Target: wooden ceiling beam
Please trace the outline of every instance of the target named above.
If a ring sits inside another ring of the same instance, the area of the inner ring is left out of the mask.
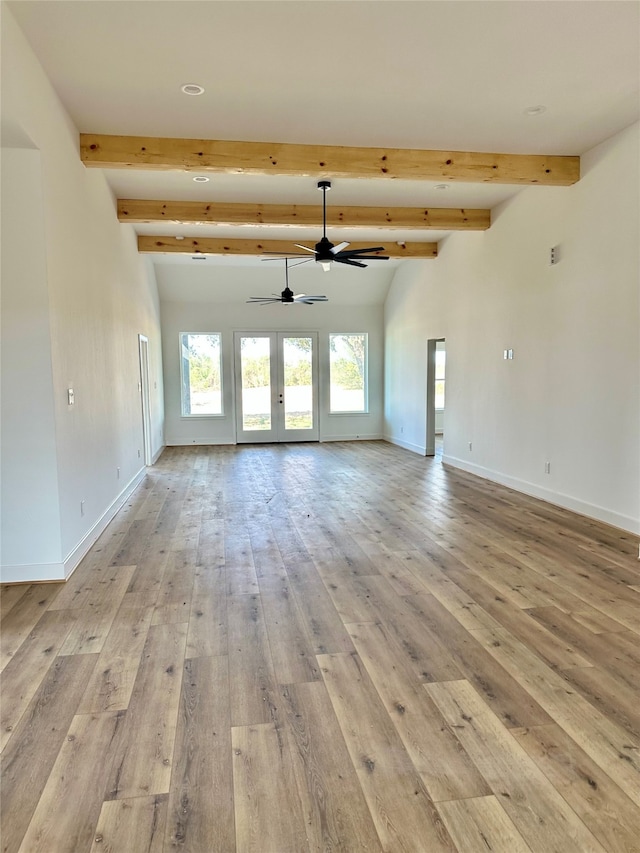
[[[570,156],[471,152],[409,149],[303,145],[296,144],[80,134],[81,159],[87,167],[127,169],[170,170],[300,176],[449,181],[524,185],[529,184],[560,186],[570,185],[578,181],[580,176],[580,157]]]
[[[195,225],[207,224],[232,226],[245,225],[288,227],[322,227],[322,211],[320,206],[265,205],[261,204],[167,201],[120,199],[118,203],[118,217],[121,222],[140,223],[168,222]],[[403,208],[362,207],[327,207],[327,226],[332,227],[400,229],[407,230],[485,230],[490,227],[490,211],[482,209]]]
[[[199,254],[260,256],[270,252],[286,254],[298,251],[291,242],[279,240],[222,239],[205,237],[179,239],[174,237],[138,235],[138,250],[142,253],[169,253],[193,255]],[[422,242],[400,243],[387,241],[383,252],[377,253],[387,255],[392,258],[416,258],[429,259],[437,257],[437,242]],[[349,249],[365,248],[371,245],[370,241],[363,243],[350,243]]]

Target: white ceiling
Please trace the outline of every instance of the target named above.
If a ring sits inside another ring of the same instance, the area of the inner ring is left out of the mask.
[[[80,132],[94,133],[543,154],[580,154],[635,121],[639,114],[640,4],[634,0],[471,0],[277,0],[63,0],[16,0],[8,3]],[[211,174],[210,183],[197,185],[189,173],[104,171],[117,197],[321,205],[315,178]],[[326,204],[386,206],[494,207],[520,190],[514,186],[455,184],[442,192],[431,182],[336,179]],[[167,224],[134,226],[140,234],[267,238],[314,242],[320,235],[314,230],[176,226]],[[202,268],[238,267],[242,260],[178,261],[165,257],[157,261],[163,282],[170,281],[172,266],[179,270],[183,297],[189,294],[187,268],[193,264],[193,298],[202,298]],[[383,243],[400,240],[437,241],[445,232],[387,232],[341,228],[332,238]],[[382,301],[397,262],[372,262],[367,270],[347,269],[334,286],[344,300],[343,279],[375,278],[375,292]],[[330,276],[304,265],[306,279],[315,274],[320,289],[331,297]],[[203,96],[189,98],[179,91],[183,83],[198,83],[206,89]],[[266,267],[247,258],[248,272],[258,282]],[[524,109],[542,103],[547,110],[539,116],[525,116]],[[222,297],[224,282],[211,287],[211,299]]]
[[[186,289],[189,294],[189,301],[200,302],[244,303],[252,296],[267,296],[281,292],[284,286],[284,273],[283,262],[261,263],[260,259],[218,258],[209,258],[195,262],[191,268],[184,265],[156,264],[156,276],[161,297],[164,301],[184,302]],[[366,270],[357,270],[336,266],[327,274],[316,269],[314,264],[306,264],[289,272],[289,285],[294,292],[310,295],[327,295],[333,305],[362,305],[379,304],[384,301],[389,285],[388,276],[383,264],[372,265]],[[257,306],[261,313],[282,307]],[[304,305],[286,306],[305,312],[309,309]],[[313,311],[322,310],[322,306],[316,306]]]

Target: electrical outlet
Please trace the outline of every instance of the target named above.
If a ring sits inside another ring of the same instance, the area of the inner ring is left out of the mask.
[[[546,461],[544,467],[544,469],[546,474],[550,474],[550,462],[548,461]]]
[[[81,517],[83,517],[85,513],[85,500],[81,500],[80,505],[80,513]]]
[[[120,467],[117,467],[117,479],[120,479]]]
[[[404,431],[404,427],[402,425],[400,428],[400,432],[402,435]]]
[[[137,452],[138,458],[141,458],[141,451],[139,448]]]
[[[468,443],[468,447],[469,451],[472,451],[472,443],[470,440]]]

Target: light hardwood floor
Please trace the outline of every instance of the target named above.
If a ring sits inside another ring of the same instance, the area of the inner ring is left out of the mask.
[[[7,853],[234,853],[301,853],[305,851],[387,851],[391,853],[624,853],[640,850],[640,568],[635,537],[380,442],[168,449],[66,584],[15,586],[2,589],[2,852]]]

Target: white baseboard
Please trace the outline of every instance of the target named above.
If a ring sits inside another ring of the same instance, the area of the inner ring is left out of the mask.
[[[238,443],[234,440],[214,440],[207,438],[208,439],[177,440],[166,440],[166,447],[175,446],[185,447],[188,446],[232,446]],[[355,441],[360,440],[365,441],[378,440],[382,440],[383,436],[379,433],[373,434],[350,434],[336,435],[320,437],[319,442],[322,443],[336,441]]]
[[[40,582],[65,581],[64,567],[64,563],[60,563],[5,565],[0,566],[0,583],[5,584],[27,584]]]
[[[146,467],[143,467],[129,482],[69,555],[64,562],[65,572],[65,579],[69,578],[72,573],[114,517],[146,475]]]
[[[10,583],[60,582],[67,580],[119,510],[144,478],[146,474],[146,468],[142,468],[129,482],[71,552],[63,562],[42,564],[5,565],[0,568],[0,580],[1,584]]]
[[[426,445],[417,445],[398,438],[394,436],[383,435],[384,440],[390,443],[426,457]]]
[[[569,510],[581,515],[598,520],[610,525],[635,534],[640,534],[640,522],[636,519],[558,492],[553,491],[521,479],[512,477],[449,455],[444,454],[442,459],[443,463],[463,470],[485,479],[495,482],[546,502]]]
[[[359,433],[357,434],[349,434],[325,436],[320,438],[321,443],[344,441],[365,441],[382,440],[382,434],[365,434]]]
[[[165,448],[165,445],[162,445],[158,451],[152,456],[151,465],[153,465],[157,462]]]
[[[164,446],[171,447],[176,446],[180,447],[193,446],[225,446],[234,445],[238,442],[234,440],[213,440],[209,438],[188,439],[167,439]]]

